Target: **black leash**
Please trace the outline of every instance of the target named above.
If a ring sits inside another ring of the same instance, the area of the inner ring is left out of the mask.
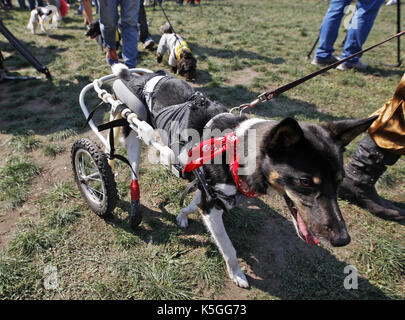
[[[181,42],[170,21],[164,9],[163,10],[162,1],[158,1],[158,3],[168,23],[175,36],[177,42],[178,41],[181,45]]]
[[[276,89],[271,91],[265,92],[259,95],[255,100],[250,103],[240,105],[238,108],[242,111],[245,109],[250,108],[254,106],[259,103],[268,101],[285,92],[313,78],[328,71],[329,70],[336,67],[341,64],[355,57],[364,53],[381,45],[385,43],[401,36],[405,33],[405,30],[404,30],[378,43],[356,53],[348,57],[338,61],[321,69],[307,75],[301,78],[291,82]]]

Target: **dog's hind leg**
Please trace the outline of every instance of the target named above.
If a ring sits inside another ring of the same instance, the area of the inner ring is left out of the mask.
[[[210,209],[209,213],[203,213],[203,219],[207,227],[211,233],[226,263],[228,273],[233,282],[237,284],[239,287],[248,288],[249,284],[245,275],[242,271],[238,262],[235,249],[233,246],[231,241],[228,236],[224,226],[222,218],[223,210],[218,209],[214,207],[215,208]]]
[[[198,206],[201,202],[201,191],[197,190],[192,201],[191,202],[188,206],[180,210],[180,211],[176,219],[178,224],[183,228],[186,228],[188,225],[188,215],[197,211],[198,210]]]
[[[125,138],[125,143],[130,163],[133,171],[131,169],[131,183],[130,187],[131,195],[131,200],[130,223],[131,227],[135,228],[142,220],[142,216],[140,208],[140,190],[138,182],[139,172],[139,167],[141,148],[141,140],[139,139],[134,131],[130,131],[129,135]]]

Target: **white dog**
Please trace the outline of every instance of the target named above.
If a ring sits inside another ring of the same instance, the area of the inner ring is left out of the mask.
[[[59,13],[57,7],[52,5],[49,5],[45,7],[38,7],[32,10],[31,13],[29,22],[27,26],[27,29],[31,30],[32,34],[36,34],[39,26],[42,32],[48,35],[50,34],[50,29],[57,29],[57,22]]]

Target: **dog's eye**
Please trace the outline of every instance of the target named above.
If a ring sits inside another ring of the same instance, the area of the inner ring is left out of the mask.
[[[310,179],[306,178],[300,178],[299,181],[301,186],[308,187],[312,186],[312,183]]]

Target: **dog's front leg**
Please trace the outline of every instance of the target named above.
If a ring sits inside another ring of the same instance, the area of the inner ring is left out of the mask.
[[[233,246],[228,236],[224,226],[222,218],[223,210],[218,209],[214,207],[210,209],[208,213],[204,212],[203,219],[207,227],[211,233],[226,263],[228,273],[233,282],[235,282],[239,287],[248,288],[249,284],[244,273],[243,273],[237,260],[236,251]]]
[[[186,207],[180,210],[180,211],[176,219],[178,224],[183,228],[186,228],[188,225],[188,215],[198,210],[198,206],[201,202],[201,191],[197,190],[193,199],[190,204]]]

